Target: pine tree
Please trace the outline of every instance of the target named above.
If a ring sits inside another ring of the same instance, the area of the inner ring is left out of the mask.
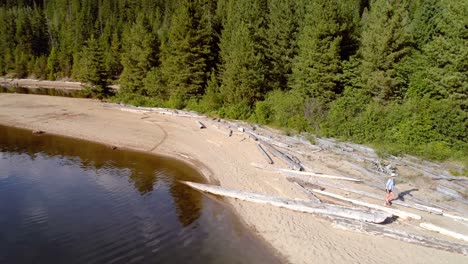
[[[122,38],[122,56],[121,60],[123,69],[120,79],[120,83],[122,92],[142,94],[143,95],[147,95],[143,82],[147,74],[151,68],[157,65],[158,61],[158,47],[159,45],[156,36],[152,33],[147,20],[142,14],[137,19],[137,20],[124,30]]]
[[[366,90],[375,97],[385,100],[402,97],[404,93],[404,81],[398,78],[397,69],[397,65],[405,59],[411,50],[411,39],[408,30],[408,23],[409,15],[403,0],[387,1],[389,0],[373,0],[370,5],[370,11],[363,14],[363,30],[361,38],[361,46],[359,52],[360,60],[361,58],[360,74],[362,82]]]
[[[466,1],[457,5],[453,5],[451,1],[444,0],[435,2],[432,1],[424,2],[415,15],[412,26],[412,30],[413,34],[418,41],[420,52],[415,54],[409,66],[411,70],[408,97],[428,97],[438,99],[450,99],[459,103],[462,108],[468,111],[468,77],[467,73],[468,65],[468,30],[466,22],[466,14],[468,11],[468,4]]]
[[[162,45],[161,71],[163,75],[167,88],[175,101],[180,102],[175,106],[183,107],[186,100],[192,97],[200,97],[203,93],[207,80],[207,76],[210,71],[208,67],[209,58],[211,53],[211,37],[212,33],[209,21],[210,13],[206,1],[198,1],[180,0],[182,1],[172,19],[167,42]]]
[[[269,7],[269,16],[268,18],[269,24],[266,36],[267,36],[267,48],[266,55],[269,62],[269,66],[266,78],[271,89],[276,89],[287,90],[288,78],[292,71],[292,65],[293,59],[297,53],[297,47],[296,38],[299,26],[298,7],[295,0],[270,0]]]
[[[14,52],[16,44],[15,42],[15,38],[16,20],[13,11],[10,9],[0,7],[0,50],[2,51],[0,54],[0,75],[10,71],[14,66]]]
[[[92,36],[86,43],[86,44],[75,60],[77,61],[74,66],[75,77],[83,83],[87,93],[92,96],[100,98],[107,96],[110,92],[109,86],[109,75],[104,62],[104,53],[100,47],[99,41]]]
[[[298,43],[299,50],[294,62],[291,80],[291,87],[307,98],[314,98],[318,104],[324,105],[330,102],[341,92],[340,77],[341,70],[340,53],[340,47],[342,39],[339,20],[338,0],[315,0],[309,4],[307,14],[299,36]]]
[[[249,25],[252,21],[247,19],[254,17],[248,14],[252,8],[250,1],[246,0],[240,1],[231,1],[227,7],[226,18],[223,22],[223,29],[220,42],[221,68],[220,79],[222,83],[220,88],[225,104],[230,105],[243,104],[248,107],[252,107],[254,103],[264,96],[264,87],[265,69],[261,62],[264,55],[258,52],[258,44],[255,43],[251,28]]]

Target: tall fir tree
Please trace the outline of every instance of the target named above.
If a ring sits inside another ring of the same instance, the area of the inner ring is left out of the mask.
[[[159,46],[157,37],[152,32],[148,21],[144,15],[139,15],[135,23],[133,23],[124,30],[122,38],[122,55],[121,59],[123,70],[120,79],[120,84],[123,92],[131,93],[135,93],[143,95],[148,95],[143,82],[143,81],[151,68],[157,65],[158,61],[158,48]]]
[[[260,100],[264,95],[265,66],[261,63],[264,59],[265,54],[258,52],[260,44],[254,41],[262,38],[259,36],[252,36],[253,29],[251,19],[256,17],[250,13],[253,9],[253,4],[248,0],[242,0],[240,1],[230,1],[227,8],[225,20],[223,22],[223,28],[220,43],[221,67],[220,79],[222,83],[220,89],[226,105],[230,105],[243,104],[247,107],[252,107],[256,101]]]
[[[400,79],[396,69],[399,63],[403,61],[411,51],[412,44],[409,32],[409,14],[404,0],[396,0],[392,1],[384,0],[373,0],[370,4],[370,11],[364,12],[362,21],[363,25],[359,55],[361,60],[360,73],[360,77],[364,88],[374,97],[384,100],[389,100],[403,97],[405,90],[404,80]]]
[[[464,109],[468,112],[468,29],[466,19],[466,15],[468,12],[468,2],[464,1],[455,6],[451,1],[442,0],[440,1],[424,1],[415,13],[412,26],[412,32],[417,41],[420,52],[415,53],[409,65],[410,70],[408,97],[428,97],[436,99],[449,99],[455,101]]]
[[[293,59],[297,53],[297,44],[296,39],[299,28],[300,16],[298,15],[299,7],[298,1],[292,0],[270,0],[269,5],[269,18],[268,16],[269,25],[267,31],[267,47],[266,52],[267,60],[269,61],[266,79],[269,83],[270,88],[276,90],[274,89],[287,90],[288,78],[292,71],[292,67]]]
[[[84,83],[85,92],[94,97],[102,98],[110,94],[109,81],[109,72],[107,71],[104,59],[104,53],[101,48],[98,40],[92,36],[87,41],[82,50],[76,57],[74,67],[74,76],[80,81]]]
[[[208,1],[202,0],[182,0],[172,19],[167,42],[163,43],[161,49],[162,54],[161,63],[161,70],[168,90],[177,107],[183,107],[186,100],[193,97],[199,97],[203,94],[209,72],[208,63],[210,61],[212,28],[209,22],[210,11]]]
[[[298,43],[299,50],[294,62],[291,77],[291,85],[292,89],[300,93],[306,98],[313,98],[318,104],[325,105],[333,100],[341,91],[340,76],[341,70],[340,51],[342,38],[340,25],[338,0],[314,0],[308,5],[305,20],[299,36]]]

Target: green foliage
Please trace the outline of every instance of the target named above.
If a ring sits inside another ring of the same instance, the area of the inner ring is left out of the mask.
[[[285,92],[278,90],[269,93],[264,101],[256,104],[253,120],[265,124],[271,124],[275,126],[288,128],[299,131],[305,131],[308,127],[308,123],[304,116],[304,100],[301,95],[293,91]]]
[[[209,23],[209,19],[208,5],[201,1],[186,1],[184,0],[176,11],[172,18],[167,42],[162,44],[162,58],[161,71],[171,97],[170,101],[179,108],[184,106],[184,102],[192,97],[200,96],[204,90],[210,70],[208,67],[209,58],[211,51],[211,29]]]
[[[225,106],[222,107],[218,112],[221,117],[223,117],[233,119],[244,119],[244,120],[249,118],[252,112],[249,102],[243,101]]]
[[[83,83],[83,87],[85,88],[85,93],[93,97],[102,98],[107,96],[110,94],[109,81],[109,75],[104,62],[104,54],[99,45],[98,41],[92,36],[86,43],[82,51],[76,56],[73,70],[75,78]]]
[[[468,155],[468,29],[467,25],[468,1],[438,0],[309,0],[144,0],[49,0],[45,1],[8,1],[0,4],[0,75],[49,79],[72,78],[86,82],[92,95],[107,94],[106,88],[111,81],[120,80],[121,89],[115,97],[116,101],[138,105],[186,108],[224,117],[246,119],[292,131],[307,131],[373,145],[382,156],[410,153],[437,160],[450,159],[465,159]]]
[[[373,0],[370,5],[370,11],[363,14],[362,24],[363,24],[359,54],[361,60],[360,75],[364,88],[374,96],[383,100],[388,100],[400,98],[404,95],[404,86],[396,71],[397,64],[404,60],[411,50],[411,37],[408,31],[409,15],[403,1],[401,0],[394,1],[380,0]]]
[[[378,104],[375,100],[367,104],[365,100],[357,98],[354,92],[352,96],[345,96],[336,101],[330,112],[327,122],[327,131],[329,136],[338,136],[361,143],[369,143],[377,146],[381,153],[395,154],[405,152],[425,157],[434,160],[442,160],[452,157],[460,158],[468,154],[468,114],[455,103],[445,100],[436,100],[427,98],[410,100],[402,104],[392,104],[385,106]],[[344,115],[343,107],[350,110],[349,114]]]
[[[298,55],[293,66],[291,85],[293,89],[301,92],[304,96],[317,99],[319,103],[326,104],[332,101],[341,90],[339,82],[341,69],[340,54],[340,46],[342,38],[340,30],[339,20],[338,1],[317,0],[311,2],[308,7],[303,28],[300,32],[298,43],[299,49]]]
[[[266,33],[267,50],[265,55],[269,62],[267,67],[269,67],[266,78],[271,89],[277,89],[286,90],[288,85],[288,78],[292,71],[293,60],[297,52],[296,36],[299,29],[298,2],[291,0],[269,0],[269,14],[268,16],[269,26]]]
[[[124,92],[131,93],[136,93],[147,96],[143,81],[151,68],[157,65],[158,61],[157,54],[158,56],[157,49],[158,46],[156,37],[152,32],[147,18],[143,15],[140,15],[135,22],[125,28],[122,38],[123,39],[122,50],[122,60],[123,70],[120,79],[121,88]]]
[[[126,93],[122,93],[118,92],[114,97],[110,98],[112,102],[119,103],[127,104],[136,106],[155,107],[165,107],[165,102],[157,98],[144,96],[136,94]]]
[[[223,99],[221,95],[220,90],[219,83],[216,76],[213,71],[210,78],[208,81],[205,91],[205,93],[201,99],[197,104],[196,108],[191,108],[194,110],[205,113],[211,113],[215,112],[222,107],[223,103]]]

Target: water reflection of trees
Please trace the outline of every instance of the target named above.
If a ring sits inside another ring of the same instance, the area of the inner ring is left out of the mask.
[[[107,146],[90,142],[64,137],[48,135],[33,135],[31,131],[1,126],[0,127],[0,151],[21,154],[27,154],[31,159],[35,159],[39,155],[44,154],[48,156],[55,157],[64,158],[68,160],[73,160],[72,164],[79,164],[83,169],[92,170],[99,170],[109,166],[120,169],[126,169],[130,171],[129,180],[134,186],[137,191],[142,195],[152,192],[155,185],[160,180],[164,181],[164,185],[169,187],[169,191],[175,204],[178,217],[181,224],[185,226],[189,225],[199,217],[202,205],[201,194],[193,191],[177,182],[183,180],[198,181],[202,180],[202,176],[188,166],[180,162],[170,159],[139,152],[117,150],[113,150]]]
[[[10,93],[31,94],[42,95],[59,96],[64,97],[83,98],[87,96],[79,90],[56,89],[54,88],[30,88],[14,86],[12,87],[6,87],[0,86],[0,93]]]

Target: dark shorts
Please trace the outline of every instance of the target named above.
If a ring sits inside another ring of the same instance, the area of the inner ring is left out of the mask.
[[[386,189],[386,193],[393,193],[393,191],[391,190]]]

